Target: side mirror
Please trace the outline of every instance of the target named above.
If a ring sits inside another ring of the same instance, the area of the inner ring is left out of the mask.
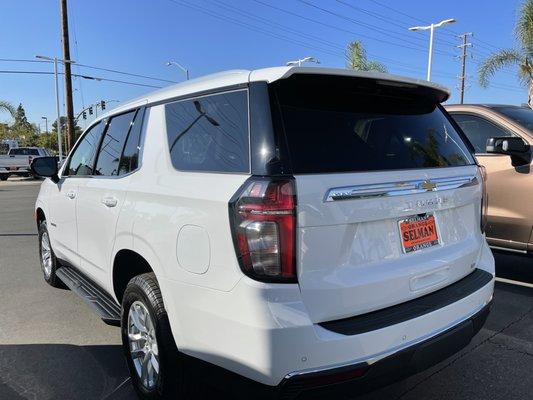
[[[488,139],[486,145],[486,153],[509,155],[511,157],[512,165],[515,167],[528,164],[530,163],[532,159],[530,149],[530,145],[525,142],[521,137],[494,137]]]
[[[55,183],[59,183],[58,170],[58,158],[51,156],[47,156],[45,157],[40,157],[33,159],[30,168],[33,174],[37,176],[44,177],[48,177]]]

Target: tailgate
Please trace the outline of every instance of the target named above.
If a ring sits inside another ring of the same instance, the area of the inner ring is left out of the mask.
[[[309,175],[296,177],[298,200],[298,220],[297,241],[299,250],[297,260],[298,278],[303,299],[314,322],[344,318],[380,309],[413,299],[441,288],[462,278],[474,269],[483,237],[480,233],[479,209],[482,194],[481,179],[475,166],[442,169],[331,175],[325,176]],[[437,241],[431,240],[431,225],[418,228],[407,225],[413,229],[402,232],[408,237],[402,237],[400,222],[414,216],[433,216],[435,225]],[[410,194],[400,194],[408,185],[419,186],[429,182],[437,182],[434,190]],[[423,241],[426,233],[428,241],[412,250],[412,241]]]
[[[446,114],[438,104],[440,94],[421,84],[387,82],[383,76],[378,79],[338,76],[319,76],[302,74],[278,81],[271,86],[275,116],[284,135],[287,156],[296,181],[297,203],[297,247],[296,266],[302,298],[313,321],[320,322],[358,315],[391,306],[432,292],[460,279],[473,270],[484,238],[480,228],[482,181],[474,158]]]

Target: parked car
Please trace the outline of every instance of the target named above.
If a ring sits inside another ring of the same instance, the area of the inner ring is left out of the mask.
[[[35,159],[31,167],[36,174],[52,178],[44,180],[35,207],[38,228],[41,265],[45,280],[54,287],[63,283],[85,299],[107,323],[121,325],[123,345],[135,390],[141,398],[157,398],[177,392],[191,399],[186,359],[197,358],[249,379],[262,389],[290,399],[307,389],[348,381],[363,387],[420,371],[463,348],[481,328],[488,313],[494,285],[494,261],[482,229],[483,177],[473,156],[440,104],[450,93],[436,84],[383,74],[324,68],[279,67],[252,71],[232,71],[203,77],[161,90],[125,104],[96,120],[82,135],[59,172],[54,159]]]
[[[532,160],[530,146],[533,142],[533,112],[530,108],[507,105],[452,105],[445,106],[475,148],[477,160],[486,168],[487,176],[488,205],[486,233],[488,242],[493,248],[527,253],[533,250],[533,204],[526,199],[533,198],[533,174],[530,169]],[[495,148],[492,138],[502,138],[498,141],[503,145],[505,139],[509,149]],[[512,149],[508,144],[515,144]]]
[[[37,147],[18,147],[16,148],[10,148],[7,155],[0,155],[0,180],[4,181],[8,179],[10,175],[25,176],[31,176],[30,165],[33,159],[37,157],[52,156],[46,149]]]

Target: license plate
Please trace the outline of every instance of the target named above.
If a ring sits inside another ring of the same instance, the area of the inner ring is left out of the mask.
[[[18,167],[11,166],[10,168],[9,166],[9,170],[12,171],[17,171],[18,169]]]
[[[419,214],[399,221],[400,234],[404,253],[408,253],[419,250],[431,247],[439,244],[439,240],[437,230],[435,218],[433,214]]]

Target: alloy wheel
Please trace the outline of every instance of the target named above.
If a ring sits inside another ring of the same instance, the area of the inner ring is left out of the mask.
[[[134,366],[141,383],[147,390],[151,390],[156,386],[160,370],[158,347],[153,319],[145,305],[139,301],[135,301],[130,307],[128,315],[128,337],[130,352]]]

